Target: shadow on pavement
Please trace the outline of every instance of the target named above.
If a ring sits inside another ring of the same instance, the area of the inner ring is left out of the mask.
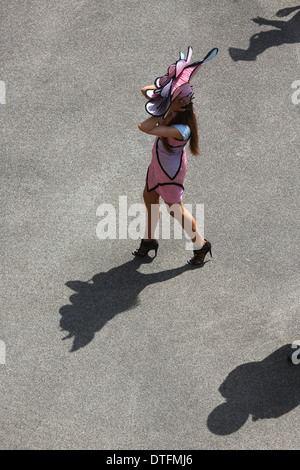
[[[64,339],[74,338],[71,352],[75,351],[85,346],[93,340],[95,333],[101,329],[105,324],[118,314],[134,308],[138,305],[138,297],[141,291],[147,286],[152,284],[166,281],[180,275],[187,270],[200,269],[205,263],[202,266],[194,267],[187,264],[180,267],[155,273],[145,274],[139,272],[138,269],[141,263],[151,263],[153,259],[147,256],[144,259],[136,258],[106,272],[101,272],[93,276],[91,280],[84,282],[77,280],[67,282],[66,285],[75,292],[70,298],[71,305],[69,304],[62,307],[59,311],[61,315],[60,326],[63,331],[68,331],[69,333]]]
[[[234,61],[255,61],[258,55],[262,53],[268,48],[285,44],[291,44],[300,42],[300,10],[288,21],[276,20],[270,20],[258,17],[251,20],[260,25],[269,25],[274,27],[277,29],[261,32],[254,35],[250,38],[250,44],[247,50],[234,48],[229,48],[229,54]],[[300,9],[300,4],[299,6],[281,9],[276,14],[277,17],[282,17],[287,16]]]
[[[289,412],[295,408],[300,404],[300,367],[293,365],[288,359],[291,352],[291,345],[285,345],[280,348],[259,362],[252,362],[240,365],[230,373],[220,387],[219,392],[227,401],[214,409],[208,417],[207,422],[208,429],[213,433],[219,435],[229,435],[239,430],[247,420],[250,414],[253,422],[262,419],[277,418]]]

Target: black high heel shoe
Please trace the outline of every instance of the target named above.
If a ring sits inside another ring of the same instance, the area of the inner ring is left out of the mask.
[[[189,262],[187,263],[194,265],[201,265],[204,261],[206,254],[209,252],[212,258],[211,245],[211,243],[205,239],[204,239],[206,243],[202,246],[202,248],[197,250],[193,250],[193,252],[194,256],[186,261]]]
[[[153,257],[156,257],[159,245],[158,241],[154,239],[147,242],[142,239],[140,245],[140,246],[137,250],[133,250],[132,253],[135,256],[139,257],[143,257],[148,254],[149,251],[151,250],[155,250],[155,256]]]

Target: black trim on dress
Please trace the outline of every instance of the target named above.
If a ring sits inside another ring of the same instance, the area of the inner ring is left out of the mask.
[[[181,168],[182,163],[182,159],[184,146],[183,146],[180,157],[180,163],[177,170],[175,175],[172,177],[167,173],[163,167],[159,158],[158,145],[160,139],[158,137],[156,145],[156,156],[159,164],[162,170],[168,178],[172,181],[175,179],[179,172]],[[177,147],[172,147],[175,148]],[[180,147],[179,145],[178,147]]]
[[[146,187],[148,192],[150,192],[154,190],[160,186],[173,185],[175,185],[181,187],[184,191],[184,185],[183,185],[179,183],[172,182],[168,183],[169,182],[163,183],[158,183],[157,185],[150,189],[148,185],[148,181],[149,167],[148,168],[146,178]]]

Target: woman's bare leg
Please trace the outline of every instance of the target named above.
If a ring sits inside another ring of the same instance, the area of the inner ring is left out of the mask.
[[[148,192],[145,184],[143,195],[144,201],[146,208],[146,226],[145,230],[144,241],[149,241],[155,238],[155,232],[160,215],[159,194],[154,190]]]
[[[175,204],[166,203],[168,207],[168,211],[172,217],[173,217],[177,220],[188,235],[191,239],[194,245],[194,249],[200,249],[205,244],[205,240],[201,235],[197,227],[196,222],[194,218],[190,212],[186,209],[181,201]]]
[[[155,238],[155,232],[160,215],[159,194],[154,190],[147,192],[147,186],[145,185],[143,196],[146,209],[146,222],[144,238],[143,237],[144,242],[149,242]],[[133,251],[132,253],[136,255],[143,256],[148,251],[148,247],[141,244],[140,248]],[[155,249],[155,247],[152,248]]]

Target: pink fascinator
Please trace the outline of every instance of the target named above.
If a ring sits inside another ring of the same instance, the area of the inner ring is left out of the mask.
[[[184,96],[193,96],[193,90],[189,83],[190,81],[196,74],[202,65],[216,56],[218,52],[217,48],[212,49],[203,60],[195,62],[190,65],[192,54],[192,47],[188,47],[187,57],[185,60],[183,52],[180,52],[180,57],[178,61],[170,66],[166,75],[160,77],[155,80],[154,84],[156,88],[155,90],[147,90],[146,95],[149,100],[146,104],[146,111],[155,117],[166,116],[172,101],[180,93]]]

